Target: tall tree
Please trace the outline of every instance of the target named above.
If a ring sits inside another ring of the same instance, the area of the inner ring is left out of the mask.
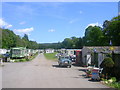
[[[67,48],[71,49],[73,47],[73,43],[71,39],[69,38],[65,38],[63,42],[62,41],[63,48]]]
[[[11,31],[7,29],[2,29],[2,48],[8,48],[15,47],[15,42],[16,36],[13,31]]]
[[[115,17],[110,21],[109,22],[108,26],[104,28],[104,31],[103,31],[106,37],[107,42],[109,43],[111,40],[112,44],[112,45],[117,46],[119,46],[120,44],[119,40],[118,40],[120,37],[120,16],[116,17]]]
[[[27,39],[25,40],[29,41],[27,33],[26,35],[25,33],[23,39]]]
[[[98,46],[104,44],[102,42],[103,36],[104,38],[103,33],[101,27],[95,26],[89,26],[87,29],[86,27],[84,41],[85,41],[85,45],[88,46]]]

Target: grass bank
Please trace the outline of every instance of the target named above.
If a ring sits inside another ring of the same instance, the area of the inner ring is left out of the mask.
[[[44,57],[45,55],[46,59],[51,60],[57,60],[57,57],[55,55],[58,53],[56,52],[54,53],[44,53]]]

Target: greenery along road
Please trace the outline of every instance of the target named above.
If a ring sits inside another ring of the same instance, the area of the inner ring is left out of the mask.
[[[44,57],[45,55],[46,59],[51,60],[57,60],[57,57],[55,55],[58,53],[56,52],[52,53],[44,53]]]

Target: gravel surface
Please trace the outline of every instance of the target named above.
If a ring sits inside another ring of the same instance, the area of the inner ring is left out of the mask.
[[[106,88],[108,87],[103,85],[99,82],[96,82],[88,81],[88,78],[85,78],[84,75],[85,74],[82,70],[85,68],[81,67],[77,67],[73,66],[70,68],[64,68],[58,67],[58,63],[54,61],[48,60],[47,61],[43,54],[39,54],[34,60],[28,62],[10,63],[6,63],[4,67],[3,66],[2,77],[2,87],[5,88]]]

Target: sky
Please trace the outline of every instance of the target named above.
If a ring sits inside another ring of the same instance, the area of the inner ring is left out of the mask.
[[[16,34],[21,36],[21,37],[25,34],[27,34],[30,40],[35,41],[39,43],[51,43],[60,42],[64,40],[65,38],[69,38],[73,36],[78,37],[83,37],[85,32],[85,29],[90,25],[95,26],[100,26],[102,27],[103,22],[106,20],[110,20],[114,17],[118,15],[118,2],[2,2],[2,16],[0,16],[0,26],[4,28],[7,28],[11,30]]]

